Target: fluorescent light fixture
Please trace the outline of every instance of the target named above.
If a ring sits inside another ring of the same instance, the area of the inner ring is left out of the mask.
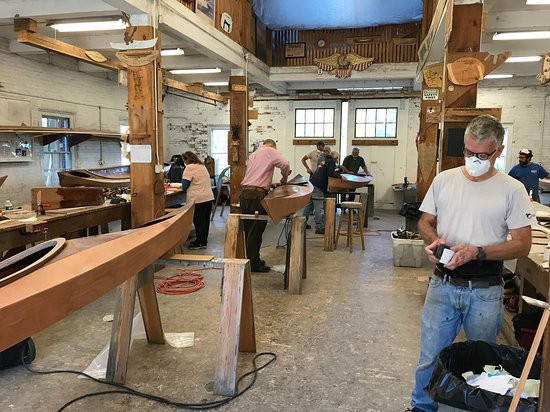
[[[217,67],[215,68],[191,69],[178,69],[171,70],[169,71],[173,74],[199,74],[216,73],[220,73],[221,69]]]
[[[96,31],[119,30],[125,29],[128,25],[120,19],[119,20],[97,21],[72,22],[70,23],[58,23],[52,24],[49,26],[60,32],[75,32]]]
[[[161,50],[161,56],[171,56],[184,55],[184,50],[180,48],[175,48],[177,49],[167,49]]]
[[[203,83],[203,85],[208,87],[209,86],[228,86],[229,83],[226,81],[221,81],[219,82],[207,82]]]
[[[526,3],[528,5],[550,5],[550,0],[527,0]]]
[[[546,39],[550,39],[550,31],[525,31],[523,32],[511,32],[495,33],[493,36],[493,40],[527,40]]]
[[[485,75],[484,79],[500,79],[507,78],[511,78],[514,76],[511,74],[490,74],[486,76]]]
[[[401,91],[405,88],[402,86],[388,86],[384,87],[358,87],[340,88],[336,89],[341,92],[354,92],[375,91]]]
[[[509,57],[506,61],[506,63],[514,63],[533,62],[537,62],[541,60],[543,58],[540,56],[512,56],[514,57]]]

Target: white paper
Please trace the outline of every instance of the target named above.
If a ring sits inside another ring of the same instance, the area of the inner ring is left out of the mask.
[[[152,149],[151,145],[131,145],[130,149],[130,153],[131,163],[152,163]]]
[[[175,348],[179,348],[190,347],[194,346],[194,332],[188,332],[184,333],[165,333],[164,336],[167,343],[171,346]]]
[[[441,257],[439,261],[443,264],[445,265],[445,264],[449,263],[452,258],[454,254],[454,253],[452,250],[448,249],[444,249]]]

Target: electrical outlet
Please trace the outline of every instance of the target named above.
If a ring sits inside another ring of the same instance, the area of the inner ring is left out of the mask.
[[[155,167],[155,173],[163,173],[163,165],[159,164],[156,164]]]

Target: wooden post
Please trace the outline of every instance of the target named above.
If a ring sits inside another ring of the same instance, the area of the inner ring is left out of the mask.
[[[243,288],[239,285],[243,285],[245,273],[244,265],[233,263],[226,263],[224,266],[224,282],[219,329],[218,355],[216,366],[214,385],[214,393],[218,395],[229,396],[234,395],[236,387],[236,375],[241,313],[241,304],[243,297]]]
[[[368,197],[368,193],[360,193],[359,200],[362,205],[361,212],[362,216],[363,227],[368,227],[368,204],[369,206]]]
[[[245,269],[242,296],[242,305],[240,325],[239,351],[256,353],[255,329],[253,308],[251,278],[250,265],[248,264]],[[242,227],[241,221],[238,215],[229,214],[227,220],[224,253],[224,258],[245,258],[245,244],[244,231]]]
[[[544,341],[542,351],[542,364],[540,380],[540,390],[538,411],[546,411],[550,410],[550,331],[547,327],[544,334]],[[520,265],[522,260],[527,260],[527,258],[521,258],[518,262]],[[547,296],[550,297],[550,288],[547,293]],[[550,276],[547,272],[544,276]],[[548,312],[548,309],[543,312]],[[523,305],[524,308],[527,305]],[[523,310],[519,311],[523,313]]]
[[[305,217],[294,215],[291,222],[291,248],[290,253],[289,276],[288,294],[301,294],[301,289],[302,285],[301,283],[303,267],[303,250],[305,246],[304,243]]]
[[[335,222],[336,202],[336,198],[326,198],[324,208],[325,229],[324,240],[324,251],[334,251],[335,247]]]
[[[130,172],[131,193],[132,197],[131,208],[131,227],[137,227],[164,214],[164,183],[161,165],[163,161],[162,130],[162,76],[160,62],[160,32],[156,31],[156,35],[158,39],[155,48],[140,50],[138,55],[129,51],[125,53],[128,75],[128,106],[129,144],[141,147],[142,154],[132,153]],[[109,358],[110,370],[107,375],[108,379],[123,383],[125,378],[128,352],[126,345],[131,340],[131,318],[133,314],[138,275],[121,284],[116,292],[122,296],[119,311],[123,324],[113,323],[113,328]],[[165,343],[151,269],[149,267],[144,274],[140,276],[139,289],[140,306],[148,339],[150,343]],[[133,26],[126,30],[125,36],[133,40],[145,40],[154,38],[153,26]],[[144,65],[132,65],[133,59],[159,53],[155,59]]]
[[[234,205],[238,204],[241,191],[241,183],[244,177],[246,168],[246,162],[248,154],[248,84],[245,76],[230,76],[229,88],[230,92],[230,131],[228,137],[228,153],[231,177],[230,184],[230,195],[231,213],[237,212]]]
[[[106,379],[111,382],[124,384],[126,378],[127,366],[131,340],[131,334],[134,311],[137,281],[137,276],[134,276],[117,288],[116,292],[114,316],[112,326],[111,336],[106,374]]]

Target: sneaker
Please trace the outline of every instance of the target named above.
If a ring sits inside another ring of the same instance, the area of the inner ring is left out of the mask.
[[[325,233],[324,229],[320,230],[317,230],[316,228],[315,233],[316,234],[325,234]]]
[[[206,249],[207,247],[207,245],[200,244],[194,243],[190,243],[188,247],[189,250],[193,250]]]
[[[256,272],[265,273],[269,272],[271,269],[270,267],[264,264],[263,264],[260,266],[252,267],[251,270],[252,272]]]
[[[407,408],[405,412],[424,412],[424,411],[418,408],[414,407],[415,408]]]

